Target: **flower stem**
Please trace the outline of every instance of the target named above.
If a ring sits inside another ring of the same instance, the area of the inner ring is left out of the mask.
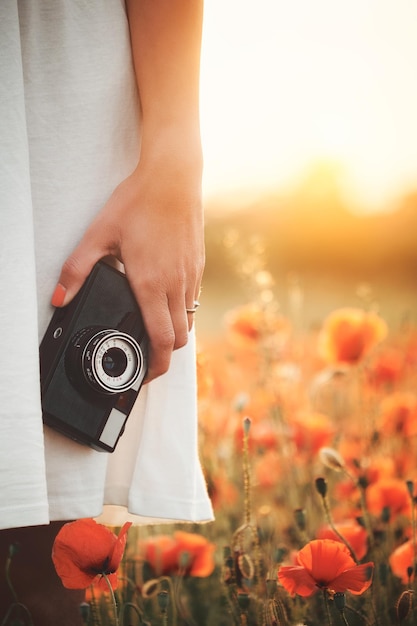
[[[114,610],[114,620],[115,626],[119,626],[118,614],[117,609],[117,605],[116,600],[112,586],[109,580],[107,575],[105,573],[101,573],[108,587],[110,593],[113,606]]]
[[[417,548],[416,525],[415,505],[414,496],[414,485],[413,481],[407,481],[407,487],[410,497],[411,508],[412,514],[412,534],[413,556],[413,573],[414,577],[413,580],[415,581],[416,577],[417,563]]]
[[[243,446],[243,467],[244,489],[244,514],[245,524],[249,526],[251,519],[251,478],[250,474],[249,451],[249,431],[251,422],[249,418],[245,418],[244,421]]]
[[[343,622],[345,625],[345,626],[349,626],[349,623],[348,622],[344,611],[340,612],[341,617]]]
[[[349,542],[337,529],[334,524],[330,509],[328,503],[326,496],[322,496],[323,506],[327,521],[329,525],[333,531],[340,540],[348,549],[352,557],[356,564],[360,563],[357,558],[356,554]]]
[[[12,594],[15,603],[18,603],[18,597],[16,592],[11,581],[10,570],[12,559],[16,551],[15,544],[11,544],[9,548],[9,553],[8,557],[6,561],[5,571],[6,581],[9,588]]]
[[[357,479],[346,470],[344,470],[344,474],[351,480],[359,491],[360,503],[364,523],[368,536],[368,540],[370,548],[374,548],[374,539],[372,527],[369,517],[366,500],[366,494],[364,485],[362,483],[361,479]]]
[[[328,621],[329,626],[333,626],[328,599],[327,589],[323,589],[323,596],[326,609],[326,613]]]

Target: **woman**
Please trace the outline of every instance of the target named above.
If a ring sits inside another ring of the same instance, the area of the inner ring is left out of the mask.
[[[203,222],[201,202],[202,163],[198,111],[199,56],[201,39],[202,3],[198,0],[126,0],[126,7],[121,0],[18,0],[0,5],[2,94],[0,119],[1,141],[1,317],[7,363],[2,364],[2,401],[0,427],[2,497],[0,507],[2,560],[12,540],[23,544],[14,561],[15,588],[20,600],[32,610],[34,623],[76,624],[78,595],[65,595],[50,566],[50,547],[63,520],[100,515],[105,504],[103,520],[118,523],[127,518],[116,506],[128,507],[130,513],[147,521],[158,518],[202,521],[213,517],[198,459],[195,408],[195,365],[192,328],[204,263]],[[109,254],[122,262],[143,316],[151,344],[148,380],[128,421],[126,431],[113,455],[95,452],[41,426],[37,349],[54,307],[66,305],[77,293],[96,261]]]

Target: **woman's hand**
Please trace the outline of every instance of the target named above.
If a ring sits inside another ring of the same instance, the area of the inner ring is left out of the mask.
[[[132,55],[141,107],[141,147],[139,164],[134,172],[120,184],[87,230],[80,243],[65,263],[52,302],[56,307],[66,304],[74,297],[94,265],[99,259],[110,254],[123,262],[127,276],[140,308],[150,340],[150,356],[147,381],[167,371],[172,350],[185,345],[193,320],[191,312],[187,315],[186,308],[192,309],[199,293],[204,263],[203,219],[201,201],[202,158],[199,125],[199,70],[203,4],[202,0],[125,0],[130,31]]]
[[[116,188],[108,201],[88,228],[79,244],[64,264],[52,302],[56,306],[64,306],[75,296],[96,262],[107,255],[113,255],[123,263],[131,287],[139,305],[150,340],[150,354],[147,382],[167,371],[172,351],[185,345],[194,316],[185,310],[194,307],[194,301],[198,298],[204,265],[204,243],[201,195],[201,150],[177,150],[175,141],[164,141],[162,150],[156,141],[152,153],[143,155],[136,170]]]

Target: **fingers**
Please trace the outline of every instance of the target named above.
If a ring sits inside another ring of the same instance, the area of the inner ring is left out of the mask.
[[[168,295],[161,289],[159,296],[155,296],[155,284],[147,286],[138,282],[129,281],[139,303],[143,319],[149,339],[150,345],[148,365],[148,370],[145,382],[149,382],[168,371],[173,350],[184,347],[188,340],[188,335],[194,320],[194,316],[187,313],[185,302],[189,300],[189,296],[185,297],[182,289],[174,290],[172,294]]]
[[[146,377],[146,383],[161,375],[167,372],[175,345],[175,332],[167,300],[163,295],[156,301],[153,293],[141,291],[141,295],[136,297],[139,303],[144,323],[149,339],[149,348],[148,369]],[[136,295],[135,287],[131,285]]]
[[[62,267],[58,281],[51,299],[51,304],[56,307],[61,307],[67,305],[74,297],[82,286],[97,261],[104,256],[104,253],[89,247],[82,242],[65,261]]]

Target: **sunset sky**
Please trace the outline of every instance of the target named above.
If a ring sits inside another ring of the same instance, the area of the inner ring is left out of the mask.
[[[340,167],[344,188],[351,199],[366,209],[381,209],[410,189],[417,188],[417,1],[411,0],[257,0],[206,0],[202,61],[201,109],[205,162],[204,188],[206,197],[255,190],[292,188],[315,161],[332,161]]]

